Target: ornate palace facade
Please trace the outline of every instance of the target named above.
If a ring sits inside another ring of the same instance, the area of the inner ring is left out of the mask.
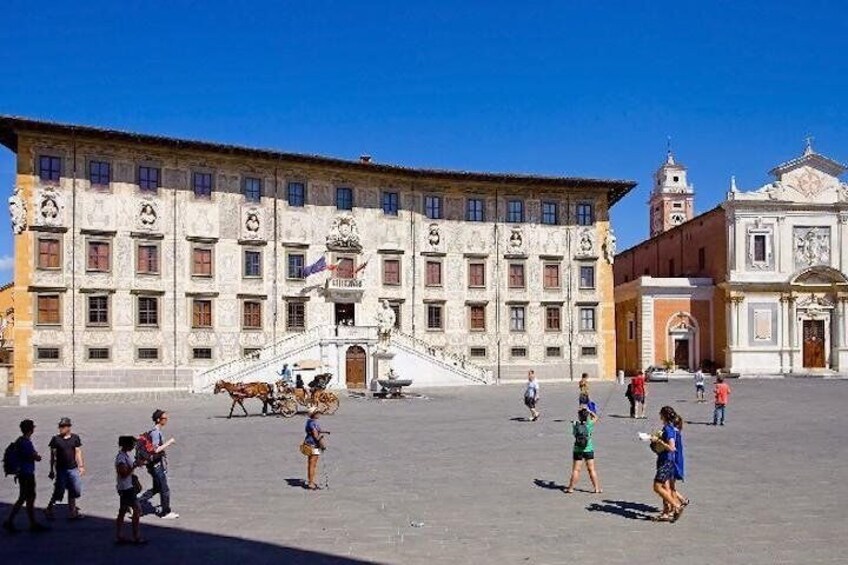
[[[285,361],[300,333],[314,335],[317,341],[343,338],[348,363],[321,360],[331,371],[348,374],[337,385],[361,386],[366,375],[351,376],[350,356],[371,355],[369,344],[357,347],[357,334],[368,343],[383,301],[393,310],[397,335],[421,355],[503,378],[519,377],[530,367],[542,376],[563,378],[580,371],[611,378],[615,369],[612,260],[616,244],[609,225],[609,208],[635,185],[630,182],[410,169],[373,163],[368,158],[348,161],[11,118],[0,118],[0,141],[17,155],[17,178],[10,204],[14,232],[15,282],[2,293],[10,293],[15,322],[4,332],[12,389],[50,390],[161,387],[188,388],[199,373],[252,360]]]

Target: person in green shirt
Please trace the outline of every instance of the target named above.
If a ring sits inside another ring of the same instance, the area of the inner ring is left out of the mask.
[[[594,448],[592,436],[597,419],[597,415],[584,407],[578,411],[578,420],[572,422],[572,432],[574,437],[573,454],[573,463],[570,481],[565,491],[570,494],[574,492],[574,487],[579,478],[581,462],[585,461],[590,479],[594,488],[593,493],[602,493],[594,463]]]

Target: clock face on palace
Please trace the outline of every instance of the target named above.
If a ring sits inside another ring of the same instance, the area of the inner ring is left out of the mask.
[[[677,225],[682,224],[685,220],[685,215],[681,212],[674,212],[669,215],[669,220],[672,225]]]

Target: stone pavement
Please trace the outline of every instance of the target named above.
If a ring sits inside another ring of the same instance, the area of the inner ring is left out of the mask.
[[[52,533],[0,536],[0,563],[68,562],[95,563],[359,563],[572,563],[583,559],[598,563],[845,563],[848,547],[845,506],[848,501],[848,431],[844,408],[848,402],[848,382],[787,379],[734,381],[727,426],[719,428],[703,425],[711,416],[711,406],[694,404],[691,383],[676,381],[649,386],[649,421],[635,421],[620,417],[628,411],[621,386],[593,383],[592,395],[605,412],[595,436],[598,468],[605,493],[565,495],[560,488],[567,480],[571,440],[567,424],[576,406],[576,387],[571,384],[542,384],[541,421],[526,423],[520,385],[430,390],[426,399],[379,401],[343,397],[340,412],[321,421],[333,433],[320,467],[327,489],[313,494],[297,486],[305,473],[305,461],[298,451],[305,418],[254,417],[225,419],[230,403],[223,396],[177,397],[158,400],[173,416],[166,432],[178,438],[171,455],[173,506],[183,517],[167,524],[152,516],[142,519],[143,533],[152,540],[146,548],[112,546],[112,521],[117,505],[112,467],[118,434],[137,433],[147,428],[154,405],[146,400],[0,408],[0,437],[4,448],[20,419],[30,417],[37,421],[36,443],[42,454],[60,416],[71,416],[85,444],[88,474],[81,506],[90,518],[80,523],[65,523],[61,506]],[[694,501],[677,524],[657,524],[644,519],[658,503],[651,489],[655,458],[635,434],[656,427],[655,414],[663,403],[674,404],[690,423],[685,428],[688,478],[682,490]],[[5,513],[14,496],[12,479],[0,481],[0,512]],[[49,498],[46,464],[39,465],[39,506]],[[141,481],[148,487],[151,479],[141,470]],[[258,415],[257,401],[248,407]]]

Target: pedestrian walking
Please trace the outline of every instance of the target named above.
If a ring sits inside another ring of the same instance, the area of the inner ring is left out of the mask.
[[[286,385],[290,386],[293,384],[292,375],[292,371],[288,363],[284,363],[281,370],[277,374],[281,376]]]
[[[63,500],[66,491],[68,498],[68,520],[77,520],[83,517],[77,504],[77,499],[81,497],[82,491],[82,482],[81,478],[85,473],[81,439],[78,435],[72,432],[72,421],[68,418],[63,416],[58,423],[58,434],[53,437],[49,443],[50,455],[50,467],[49,478],[54,481],[54,490],[50,500],[45,509],[45,514],[48,520],[54,520],[54,505]]]
[[[158,494],[160,498],[160,519],[178,519],[180,515],[173,511],[170,504],[170,492],[168,480],[168,455],[166,450],[172,446],[176,441],[173,437],[166,441],[163,440],[162,429],[168,424],[169,414],[161,409],[156,409],[151,416],[155,426],[146,434],[145,440],[149,440],[152,451],[146,454],[146,468],[152,479],[153,485],[142,497],[144,501]]]
[[[705,387],[706,381],[702,368],[701,370],[700,366],[694,375],[694,379],[696,394],[696,398],[697,402],[701,403],[705,403]]]
[[[629,403],[629,416],[631,419],[635,418],[635,413],[636,405],[635,398],[633,394],[633,386],[632,381],[627,383],[624,397],[627,398]]]
[[[574,438],[573,451],[573,462],[570,480],[565,492],[570,494],[574,492],[574,488],[578,480],[582,464],[584,461],[595,493],[602,493],[595,467],[595,457],[593,439],[594,426],[597,421],[597,415],[586,408],[581,408],[578,412],[578,420],[572,422],[572,431]]]
[[[633,377],[631,381],[634,406],[634,417],[638,419],[645,419],[645,406],[646,392],[647,388],[645,374],[640,370],[635,377]]]
[[[536,380],[534,371],[530,370],[528,373],[528,381],[524,393],[524,403],[530,411],[531,415],[530,421],[537,421],[540,415],[537,406],[539,399],[539,385]]]
[[[141,508],[137,496],[140,490],[140,484],[134,474],[135,468],[142,462],[129,455],[136,446],[136,439],[131,436],[120,436],[118,443],[120,449],[115,459],[116,479],[116,486],[119,497],[119,509],[116,521],[116,544],[123,544],[130,543],[143,544],[147,541],[140,536],[139,526],[141,513]],[[123,536],[123,526],[125,515],[132,510],[131,520],[132,526],[132,541]]]
[[[714,388],[714,394],[715,404],[713,418],[713,426],[719,425],[724,426],[725,423],[726,407],[728,403],[731,390],[728,384],[724,382],[724,378],[722,376],[718,376]]]
[[[589,389],[588,374],[584,372],[582,374],[578,384],[579,390],[579,398],[578,402],[580,406],[586,406],[590,403]]]
[[[17,513],[25,506],[30,530],[34,532],[43,532],[49,529],[36,521],[35,514],[36,485],[35,472],[36,462],[41,461],[41,457],[35,449],[32,439],[35,429],[35,423],[29,419],[25,419],[18,424],[22,435],[6,448],[4,455],[4,471],[8,474],[13,474],[19,486],[19,495],[2,526],[8,533],[14,533],[18,531],[14,524]]]
[[[651,449],[657,454],[656,471],[653,483],[653,489],[663,502],[663,510],[655,521],[675,522],[681,515],[684,507],[679,498],[672,489],[672,483],[675,479],[677,472],[677,463],[676,454],[678,445],[682,445],[682,440],[678,431],[682,426],[682,418],[669,406],[664,406],[660,411],[659,415],[663,426],[661,432],[653,437],[651,441]]]
[[[322,436],[331,432],[322,430],[319,423],[321,412],[316,406],[309,409],[309,417],[306,423],[305,430],[305,438],[300,450],[307,455],[307,488],[310,490],[320,490],[315,480],[319,459],[326,447]]]

